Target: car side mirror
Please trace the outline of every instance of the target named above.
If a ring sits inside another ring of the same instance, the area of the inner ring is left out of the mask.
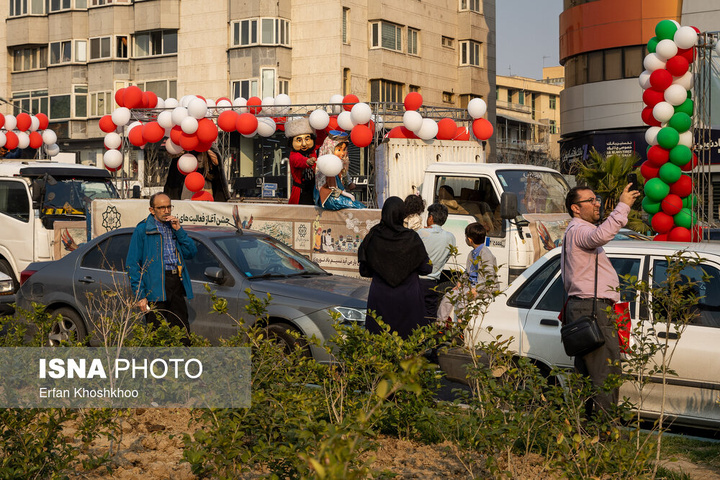
[[[40,208],[39,205],[42,199],[43,189],[44,191],[45,181],[42,179],[35,179],[32,183],[32,201],[35,208]]]
[[[206,267],[203,273],[205,277],[218,284],[223,284],[225,281],[225,273],[223,269],[219,267]]]
[[[518,209],[518,205],[517,194],[510,192],[503,192],[501,196],[500,211],[502,219],[512,220],[516,218],[519,214]]]
[[[133,199],[137,199],[141,198],[141,189],[139,185],[134,185],[132,188],[132,197]]]

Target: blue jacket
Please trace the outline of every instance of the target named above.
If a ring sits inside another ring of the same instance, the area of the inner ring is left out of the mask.
[[[165,301],[165,271],[162,250],[162,236],[157,227],[156,218],[150,214],[146,219],[138,224],[132,236],[126,260],[126,266],[130,280],[132,291],[136,299],[146,298],[149,302]],[[181,227],[178,231],[173,230],[179,259],[179,264],[183,267],[181,273],[182,281],[187,299],[193,298],[190,277],[183,259],[195,257],[197,248],[194,242]]]

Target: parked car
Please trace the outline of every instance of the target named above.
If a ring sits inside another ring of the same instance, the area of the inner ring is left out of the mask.
[[[664,242],[612,241],[604,248],[620,277],[628,274],[644,280],[660,283],[664,280],[667,267],[666,257],[682,250],[699,254],[703,259],[701,268],[686,268],[682,273],[698,283],[700,299],[697,306],[697,315],[678,339],[675,332],[658,331],[657,336],[676,347],[670,366],[678,374],[668,376],[666,413],[684,424],[708,427],[720,427],[720,355],[717,347],[720,343],[720,245],[708,243],[685,244]],[[472,321],[466,333],[467,344],[473,345],[491,338],[485,328],[492,327],[492,336],[502,335],[504,339],[513,337],[510,348],[519,355],[529,357],[547,374],[553,367],[572,368],[572,358],[566,356],[561,345],[558,315],[564,303],[565,294],[560,275],[560,248],[556,248],[541,258],[512,283],[505,295],[493,302],[482,322],[477,318]],[[646,388],[642,411],[645,416],[652,417],[659,415],[663,389],[656,377]],[[623,301],[628,301],[633,322],[646,321],[651,313],[646,305],[636,301],[636,291],[621,283]],[[631,382],[626,382],[620,392],[621,396],[628,396],[638,405],[638,393]]]
[[[15,301],[14,288],[13,281],[11,277],[1,272],[0,273],[0,316],[12,315],[14,313],[14,309],[13,305]]]
[[[227,299],[230,316],[252,322],[244,308],[248,301],[246,289],[262,299],[269,293],[272,297],[268,310],[270,332],[291,347],[298,341],[290,332],[296,331],[309,338],[315,336],[323,343],[335,334],[329,310],[339,313],[341,321],[364,323],[369,282],[361,279],[332,275],[273,237],[261,233],[222,227],[189,226],[184,228],[197,245],[197,255],[185,262],[192,281],[194,298],[188,301],[190,330],[217,343],[221,337],[227,338],[238,332],[236,323],[228,316],[211,313],[212,300],[204,285],[209,284],[219,297]],[[124,268],[133,228],[124,228],[101,235],[58,261],[31,263],[23,273],[18,298],[18,307],[28,309],[32,302],[43,304],[53,313],[62,315],[62,321],[53,326],[49,339],[51,345],[68,338],[70,332],[83,339],[92,329],[92,320],[108,308],[97,300],[103,291],[127,293],[129,282]],[[310,351],[317,360],[326,361],[329,357],[323,348],[311,346]]]

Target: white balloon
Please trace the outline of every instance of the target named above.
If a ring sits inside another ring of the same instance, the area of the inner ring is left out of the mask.
[[[354,105],[351,110],[351,116],[352,120],[355,125],[361,124],[365,124],[369,122],[372,116],[372,111],[371,107],[367,104],[362,102]]]
[[[25,132],[19,131],[18,133],[17,131],[18,143],[18,148],[23,149],[27,148],[29,145],[29,137],[27,133]]]
[[[181,156],[178,160],[177,167],[182,173],[186,175],[197,170],[198,165],[198,161],[196,157],[190,153],[186,153]]]
[[[644,70],[639,76],[638,80],[641,87],[644,90],[651,87],[650,80],[651,71]]]
[[[404,113],[403,118],[403,124],[407,129],[411,131],[416,132],[421,128],[423,123],[423,119],[420,113],[413,110],[409,110]]]
[[[689,131],[683,132],[679,134],[679,140],[678,144],[686,146],[686,147],[691,148],[693,143],[693,133],[691,128]]]
[[[351,131],[355,124],[352,118],[351,112],[347,111],[343,111],[338,115],[337,120],[338,126],[342,129],[346,131]]]
[[[694,76],[692,72],[688,71],[683,76],[679,77],[674,77],[673,84],[680,85],[687,90],[692,90],[694,85]]]
[[[310,114],[308,119],[311,127],[316,130],[320,130],[324,129],[328,126],[329,122],[329,117],[328,113],[320,109],[316,109]]]
[[[60,152],[60,148],[57,144],[53,143],[53,144],[45,146],[45,150],[47,154],[51,157],[55,156]]]
[[[285,94],[278,94],[274,99],[276,109],[279,114],[285,114],[289,113],[291,109],[289,107],[291,104],[291,99],[289,95]]]
[[[329,177],[333,177],[339,174],[342,170],[343,164],[340,158],[333,154],[327,154],[319,157],[316,162],[316,167],[320,172]]]
[[[162,98],[158,97],[157,99],[157,103],[155,107],[157,109],[164,109],[165,107],[165,102]]]
[[[168,109],[173,109],[180,105],[177,99],[170,97],[165,100],[165,108]]]
[[[106,151],[103,156],[103,162],[106,169],[112,170],[116,170],[122,165],[123,161],[123,157],[120,151],[115,149],[111,149]]]
[[[243,97],[238,97],[233,100],[233,106],[238,107],[243,107],[247,105],[247,99],[246,99]]]
[[[183,150],[180,146],[176,145],[170,138],[168,138],[165,143],[165,147],[168,152],[172,155],[176,155],[181,153]]]
[[[680,28],[680,23],[675,20],[671,20],[673,19],[669,20],[678,28]]]
[[[650,53],[645,57],[643,61],[643,65],[646,70],[651,72],[660,69],[665,68],[666,61],[656,53]]]
[[[157,121],[164,129],[172,128],[174,125],[172,117],[172,112],[166,110],[157,115]]]
[[[669,121],[674,114],[674,107],[670,103],[666,102],[658,102],[653,108],[652,112],[655,119],[660,122],[665,122]]]
[[[172,120],[174,125],[181,125],[182,121],[189,116],[187,108],[179,106],[172,110],[171,115]]]
[[[341,103],[342,105],[344,99],[343,95],[337,94],[331,96],[328,103],[332,105],[331,109],[331,113],[336,115],[340,113],[343,109]]]
[[[6,143],[6,136],[4,132],[0,132],[0,147],[4,147]]]
[[[270,118],[266,117],[259,117],[258,120],[257,134],[263,137],[270,137],[275,133],[276,129],[276,125],[274,121]]]
[[[17,125],[17,121],[15,115],[11,115],[7,114],[9,115],[5,115],[5,120],[4,127],[6,131],[10,131],[15,129]]]
[[[193,134],[197,131],[198,127],[198,121],[195,117],[189,116],[183,119],[180,126],[183,132],[189,135]]]
[[[669,103],[674,106],[678,106],[685,102],[687,98],[687,90],[681,85],[673,84],[665,90],[664,95],[665,101]]]
[[[674,36],[674,42],[679,48],[686,49],[690,48],[696,45],[698,40],[698,34],[692,27],[688,26],[684,26],[679,28],[676,32]]]
[[[215,100],[209,99],[207,99],[206,102],[207,110],[205,116],[205,117],[210,118],[217,113],[216,105]]]
[[[416,133],[418,137],[424,140],[430,140],[434,138],[437,134],[438,130],[438,126],[436,122],[432,119],[424,118],[421,127]]]
[[[122,143],[122,139],[118,133],[114,132],[110,132],[105,135],[104,142],[105,147],[109,149],[118,149]]]
[[[42,136],[43,141],[45,145],[51,145],[56,143],[57,141],[57,135],[54,131],[50,129],[47,129],[43,131]]]
[[[485,101],[480,98],[472,98],[468,103],[467,109],[469,114],[473,119],[477,119],[483,117],[487,110],[487,106]]]
[[[232,107],[232,103],[228,100],[226,99],[222,99],[218,101],[216,105],[223,111]]]
[[[673,40],[665,39],[657,43],[656,49],[656,53],[665,60],[677,55],[678,47]]]
[[[262,97],[261,103],[262,101],[262,111],[267,114],[269,115],[273,115],[277,112],[276,111],[274,107],[274,102],[275,102],[273,97],[268,96],[263,98]]]
[[[179,101],[179,106],[181,106],[187,108],[190,102],[197,97],[193,95],[184,95]]]
[[[189,102],[187,109],[188,114],[192,117],[196,119],[200,119],[204,117],[208,111],[208,106],[206,101],[196,97]]]
[[[660,130],[660,127],[654,126],[652,126],[647,129],[645,133],[645,139],[647,144],[650,145],[657,145],[657,135]]]
[[[125,125],[130,121],[131,113],[129,109],[125,107],[119,107],[111,114],[111,118],[113,122],[116,126],[121,126]]]
[[[32,116],[31,117],[31,124],[30,131],[37,131],[39,127],[39,119],[34,115]]]

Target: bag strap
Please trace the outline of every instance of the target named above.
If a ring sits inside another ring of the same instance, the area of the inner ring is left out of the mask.
[[[594,285],[593,308],[593,318],[597,321],[597,293],[598,261],[598,254],[596,248],[596,253],[594,277]],[[565,275],[566,239],[568,230],[564,234],[561,252],[561,260],[562,264],[561,273],[561,278],[564,284]],[[566,307],[569,299],[569,295],[563,305],[561,315],[562,320],[561,323],[565,325],[566,311]]]

